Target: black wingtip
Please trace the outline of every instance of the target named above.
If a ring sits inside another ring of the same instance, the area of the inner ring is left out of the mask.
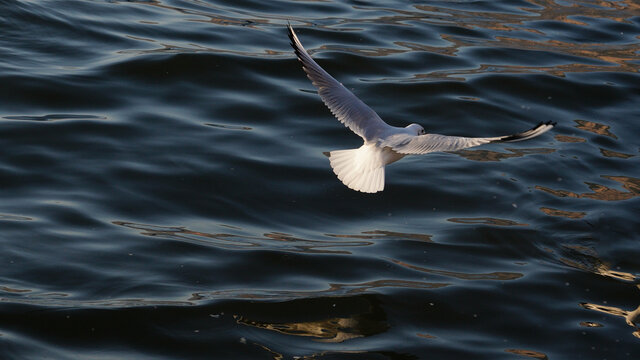
[[[497,140],[491,142],[512,142],[529,139],[530,138],[535,137],[549,130],[549,129],[545,130],[541,133],[537,133],[540,128],[544,126],[549,126],[554,127],[557,123],[553,121],[541,122],[534,127],[528,130],[515,134],[502,137]]]
[[[288,36],[291,42],[291,44],[295,49],[294,42],[295,44],[294,37],[294,32],[292,27],[289,22],[288,24],[287,22],[287,30]]]
[[[302,45],[295,39],[297,38],[291,25],[287,23],[288,36],[290,40],[290,44],[294,50],[294,52],[299,61],[303,62],[302,57],[302,51],[300,47]]]

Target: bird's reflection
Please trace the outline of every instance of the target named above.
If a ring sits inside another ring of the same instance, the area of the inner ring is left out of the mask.
[[[237,323],[295,336],[310,337],[319,342],[330,342],[334,343],[343,342],[350,339],[362,337],[382,332],[389,327],[385,322],[370,321],[366,316],[358,314],[351,317],[344,317],[328,318],[316,321],[281,323],[273,323],[256,321],[237,315],[233,315]]]
[[[233,315],[236,322],[240,324],[293,336],[310,338],[315,341],[337,343],[352,339],[375,335],[386,331],[390,327],[386,320],[386,315],[375,296],[359,295],[351,297],[324,297],[294,300],[282,303],[269,303],[255,304],[255,309],[250,308],[243,313]]]

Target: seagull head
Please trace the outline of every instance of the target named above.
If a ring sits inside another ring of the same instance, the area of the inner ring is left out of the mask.
[[[406,129],[408,129],[411,134],[419,135],[423,135],[427,133],[425,132],[424,128],[421,125],[414,123],[407,126],[406,125]]]

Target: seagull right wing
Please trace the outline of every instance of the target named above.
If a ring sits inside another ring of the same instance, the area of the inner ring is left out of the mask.
[[[373,141],[380,132],[380,131],[390,126],[383,121],[375,112],[323,69],[314,61],[304,48],[290,25],[288,25],[288,34],[293,48],[298,59],[303,65],[303,69],[314,86],[318,89],[318,93],[325,104],[336,118],[355,133],[367,141]]]
[[[478,137],[466,137],[450,136],[435,134],[429,134],[414,136],[403,134],[394,135],[384,141],[381,145],[390,147],[393,150],[401,154],[424,154],[432,152],[455,151],[480,145],[489,143],[506,142],[514,142],[526,140],[540,135],[554,127],[556,123],[550,121],[545,123],[542,122],[533,128],[526,131],[510,135],[495,137],[480,138]]]

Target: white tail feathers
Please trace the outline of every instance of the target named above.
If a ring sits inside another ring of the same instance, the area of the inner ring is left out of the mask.
[[[341,181],[348,187],[355,190],[367,193],[374,193],[384,189],[386,157],[388,158],[383,150],[373,145],[364,145],[358,149],[340,150],[332,151],[328,154],[331,166],[334,172]]]

